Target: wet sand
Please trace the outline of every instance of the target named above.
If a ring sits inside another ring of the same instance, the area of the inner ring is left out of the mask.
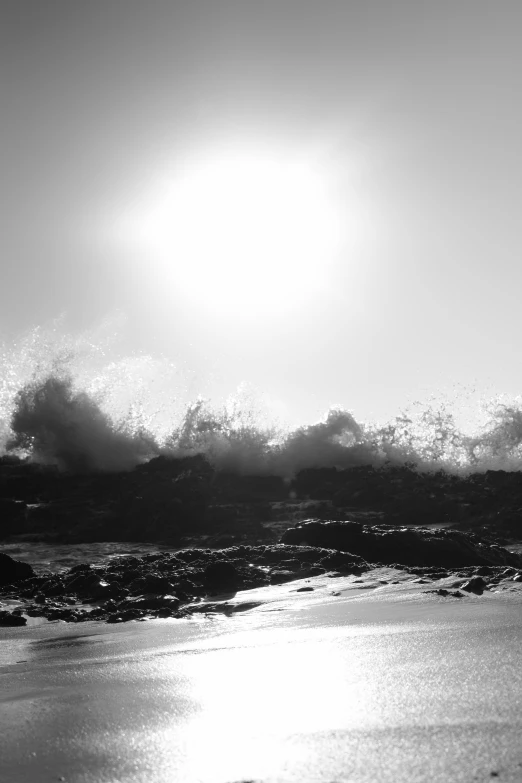
[[[38,622],[24,629],[2,629],[0,649],[0,779],[17,783],[44,783],[61,780],[77,783],[154,782],[233,783],[244,781],[446,781],[522,780],[522,593],[519,585],[458,599],[424,592],[434,587],[391,569],[377,569],[357,581],[356,577],[321,577],[221,597],[226,612],[195,615],[191,619],[138,622],[118,626],[87,622],[76,627],[60,622]]]

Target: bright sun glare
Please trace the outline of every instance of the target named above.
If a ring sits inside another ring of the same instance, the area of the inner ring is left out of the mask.
[[[131,221],[133,240],[137,239],[145,254],[159,261],[163,272],[184,295],[190,295],[207,306],[253,312],[271,306],[288,304],[305,298],[325,284],[328,266],[334,258],[340,235],[340,222],[323,172],[312,163],[289,156],[236,151],[192,160],[164,184]]]

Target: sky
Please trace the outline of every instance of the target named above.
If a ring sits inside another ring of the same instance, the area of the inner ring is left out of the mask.
[[[362,419],[392,417],[407,403],[460,385],[517,395],[521,389],[520,334],[522,159],[520,144],[522,76],[522,5],[514,0],[393,1],[307,0],[92,0],[3,0],[0,36],[0,169],[0,329],[7,340],[65,313],[67,329],[79,333],[120,312],[126,317],[122,349],[165,357],[194,371],[206,393],[220,397],[245,381],[261,391],[277,413],[292,423],[314,421],[331,405],[343,405]]]

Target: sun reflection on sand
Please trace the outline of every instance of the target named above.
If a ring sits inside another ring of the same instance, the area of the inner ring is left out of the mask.
[[[355,638],[353,648],[349,649],[333,640],[325,644],[306,634],[306,641],[295,644],[291,642],[214,650],[211,655],[199,654],[187,656],[183,664],[184,673],[190,682],[191,696],[198,708],[189,715],[184,726],[168,726],[156,736],[157,748],[168,749],[175,745],[182,746],[186,764],[184,779],[205,781],[230,780],[251,768],[259,775],[269,775],[291,761],[292,752],[296,753],[302,763],[305,745],[300,741],[293,750],[292,736],[371,724],[375,700],[367,665],[361,656]],[[251,644],[259,640],[259,634],[252,632]],[[243,640],[248,644],[248,633]]]
[[[364,783],[429,780],[438,783],[489,779],[490,770],[502,768],[514,772],[504,779],[520,780],[521,627],[518,596],[501,596],[450,604],[424,596],[421,584],[417,589],[418,602],[388,600],[340,598],[316,601],[307,593],[294,596],[302,611],[291,611],[281,589],[282,612],[257,610],[234,618],[193,621],[158,621],[147,626],[95,628],[106,644],[77,643],[79,637],[58,626],[34,633],[33,640],[11,648],[14,662],[5,669],[13,693],[23,691],[26,698],[4,700],[0,716],[0,778],[18,783],[41,780],[46,773],[83,783],[120,780],[129,783],[238,783],[250,780],[266,783],[331,783],[336,780]],[[29,651],[35,658],[19,666],[16,662]]]

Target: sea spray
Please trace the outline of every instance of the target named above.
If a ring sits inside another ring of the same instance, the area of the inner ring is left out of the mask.
[[[291,429],[272,419],[262,403],[262,397],[245,384],[223,402],[188,397],[187,373],[161,358],[144,355],[121,356],[115,350],[111,328],[75,337],[65,335],[59,322],[50,329],[35,329],[11,346],[4,346],[1,353],[0,398],[0,453],[11,452],[70,471],[126,471],[156,455],[183,456],[202,452],[219,469],[245,474],[272,474],[290,477],[304,468],[400,465],[409,464],[419,470],[443,470],[462,473],[491,469],[522,470],[522,400],[495,397],[482,405],[482,425],[465,431],[457,424],[455,408],[442,398],[415,404],[387,423],[359,422],[353,413],[339,406],[330,409],[321,421]]]
[[[52,376],[25,385],[18,393],[11,421],[13,436],[7,444],[7,449],[28,452],[35,461],[56,464],[59,469],[77,472],[130,470],[142,461],[158,454],[158,447],[153,438],[146,430],[134,427],[126,429],[115,425],[92,397],[85,392],[74,390],[72,379]]]
[[[74,337],[63,330],[63,319],[58,319],[47,327],[38,327],[23,335],[10,345],[4,344],[0,352],[0,453],[11,451],[36,461],[53,463],[65,470],[125,470],[158,453],[163,433],[172,431],[184,409],[187,375],[172,363],[161,358],[140,354],[126,356],[119,354],[117,348],[122,319],[108,319],[95,330]]]

